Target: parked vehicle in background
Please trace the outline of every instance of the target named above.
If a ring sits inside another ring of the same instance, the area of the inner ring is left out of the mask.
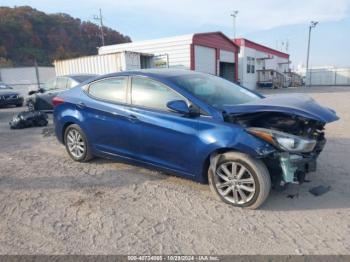
[[[55,131],[58,140],[65,145],[67,152],[73,160],[82,162],[90,160],[94,156],[113,158],[123,158],[145,164],[204,183],[209,182],[210,187],[216,196],[225,202],[239,207],[258,208],[266,199],[269,194],[271,185],[281,186],[287,183],[302,183],[306,173],[316,170],[316,160],[325,145],[324,125],[338,119],[334,111],[320,105],[306,95],[278,95],[266,97],[218,77],[193,71],[168,69],[125,72],[103,76],[61,93],[53,99]]]
[[[53,109],[52,100],[55,96],[61,92],[76,86],[81,83],[88,80],[96,77],[98,75],[86,74],[82,74],[80,75],[69,75],[56,77],[52,79],[39,88],[38,90],[29,92],[29,96],[26,100],[26,104],[30,112],[31,111],[38,110],[47,112],[51,112]]]
[[[2,82],[0,82],[0,106],[4,106],[13,105],[19,107],[23,106],[24,99],[23,96],[19,95],[21,94],[12,90],[14,89],[10,86]]]
[[[0,90],[3,89],[14,89],[12,87],[0,81]]]

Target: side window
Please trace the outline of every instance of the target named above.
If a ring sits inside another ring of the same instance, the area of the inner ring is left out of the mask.
[[[48,81],[44,84],[42,88],[46,91],[52,90],[56,88],[56,78],[55,78],[53,79],[52,79]]]
[[[67,78],[63,77],[59,77],[58,79],[57,77],[56,84],[56,88],[59,89],[66,89],[67,83]]]
[[[69,89],[79,84],[74,80],[72,79],[68,79],[67,86],[66,88]]]
[[[162,110],[169,111],[166,105],[169,101],[176,100],[185,100],[185,98],[166,86],[156,81],[145,78],[136,77],[132,79],[132,83],[131,96],[132,104],[135,105]]]
[[[96,98],[106,100],[113,102],[125,102],[126,100],[127,77],[117,77],[115,78],[111,78],[104,80],[96,82],[90,85],[88,91],[90,95]]]

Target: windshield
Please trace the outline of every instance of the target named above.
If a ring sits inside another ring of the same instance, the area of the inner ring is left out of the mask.
[[[221,78],[215,76],[203,74],[192,74],[190,75],[186,75],[174,77],[173,80],[176,84],[183,88],[199,99],[205,102],[215,108],[222,110],[224,106],[241,104],[260,99],[258,95],[235,84],[231,82]]]

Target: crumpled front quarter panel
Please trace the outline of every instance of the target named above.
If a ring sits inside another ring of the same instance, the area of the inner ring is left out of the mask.
[[[245,129],[238,125],[233,124],[214,119],[206,118],[202,118],[198,120],[198,130],[197,161],[198,164],[197,169],[203,171],[204,164],[212,153],[218,150],[235,150],[249,155],[256,158],[261,158],[277,150],[269,144],[262,140],[246,132]]]

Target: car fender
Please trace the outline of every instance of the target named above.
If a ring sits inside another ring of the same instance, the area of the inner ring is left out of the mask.
[[[54,118],[55,132],[58,139],[61,143],[64,143],[64,132],[66,127],[72,124],[76,124],[80,126],[80,127],[86,135],[87,137],[88,131],[87,133],[88,129],[84,123],[84,119],[82,114],[81,114],[79,110],[76,110],[74,105],[70,105],[64,104],[65,105],[60,105],[55,108],[54,111]],[[89,139],[88,136],[87,139]]]
[[[201,135],[202,139],[205,139],[207,143],[201,142],[199,147],[197,151],[198,160],[198,170],[202,170],[199,175],[199,181],[206,181],[207,169],[209,165],[210,157],[214,154],[219,154],[231,151],[234,151],[244,153],[254,158],[263,158],[275,152],[276,152],[276,148],[271,145],[263,140],[252,135],[245,131],[244,128],[238,127],[223,128],[221,132],[218,132],[218,130],[214,133],[209,130],[208,132],[203,132]]]

